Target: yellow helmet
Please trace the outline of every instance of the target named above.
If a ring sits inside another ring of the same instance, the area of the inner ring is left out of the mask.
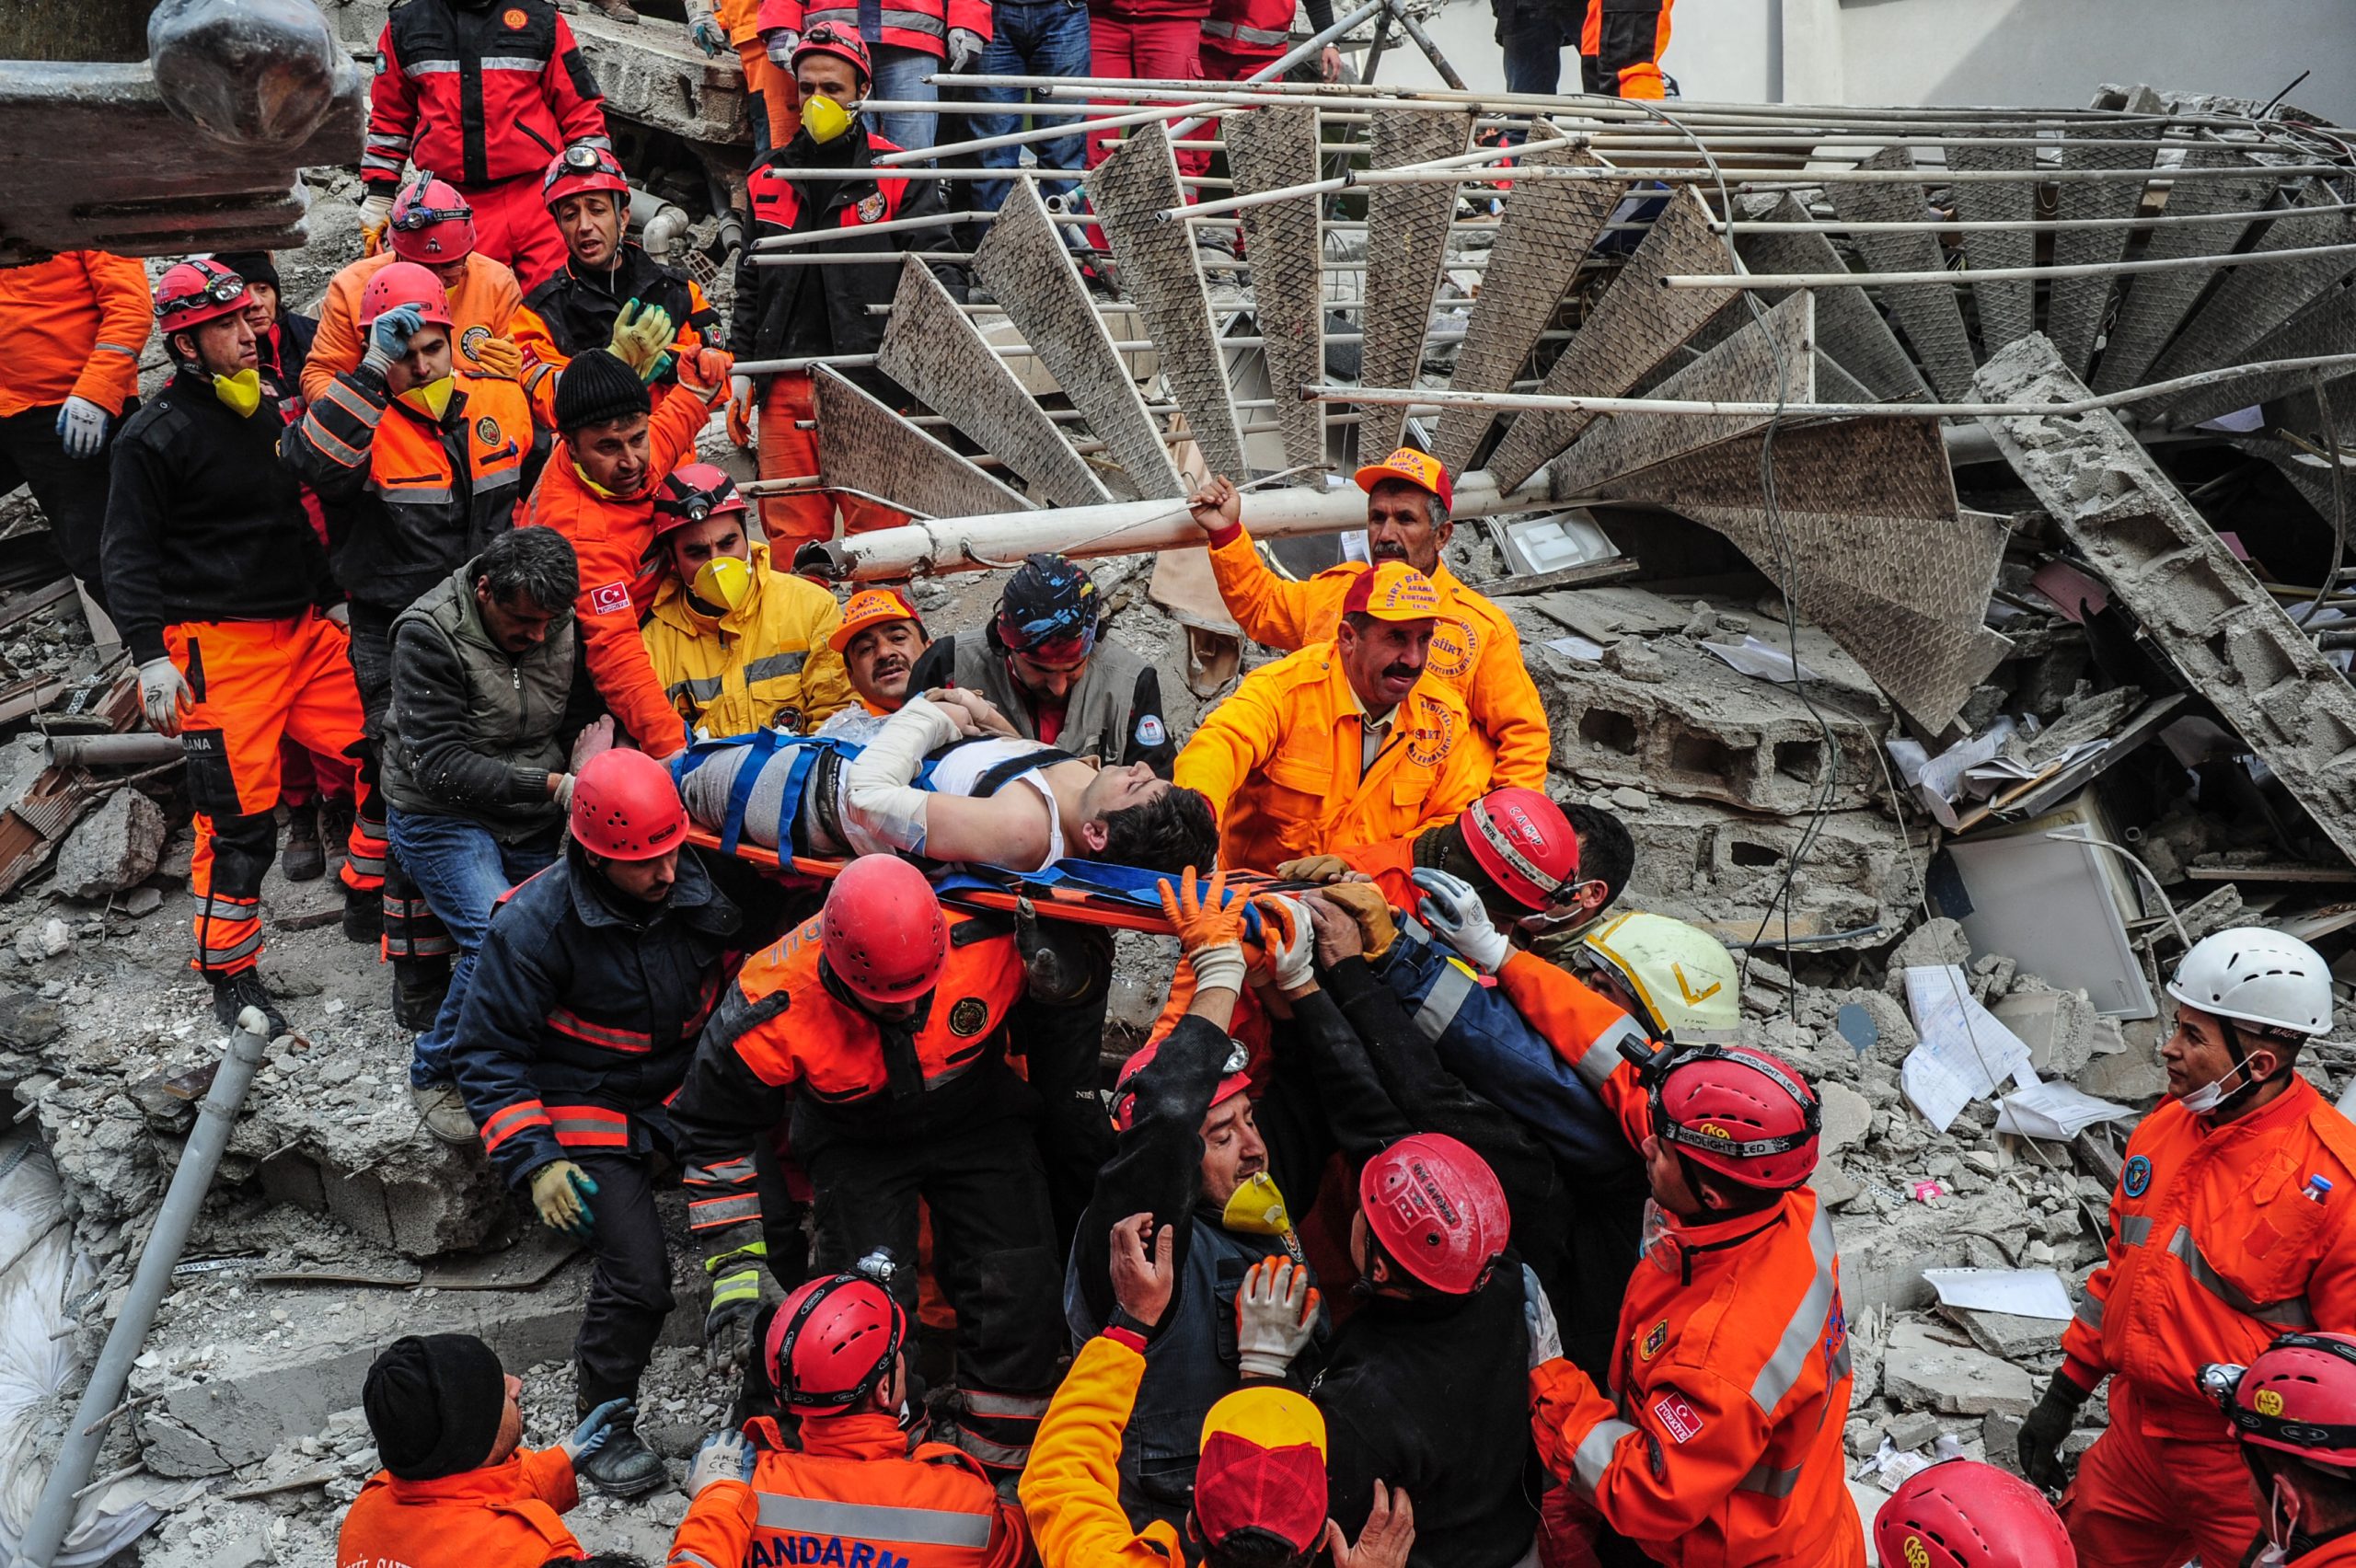
[[[1730,953],[1716,939],[1692,925],[1663,916],[1640,912],[1623,914],[1601,922],[1582,940],[1586,952],[1623,983],[1641,1004],[1657,1036],[1681,1044],[1732,1042],[1739,1026],[1739,975]]]

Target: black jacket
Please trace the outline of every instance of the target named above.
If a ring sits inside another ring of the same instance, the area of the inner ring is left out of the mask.
[[[268,401],[251,416],[241,418],[220,401],[208,379],[182,372],[126,422],[111,445],[109,502],[100,548],[110,611],[133,658],[143,663],[165,656],[164,628],[172,624],[224,619],[277,619],[333,600],[326,559],[305,508],[300,482],[276,460],[282,417]]]
[[[286,310],[281,306],[273,334],[260,336],[258,340],[260,371],[264,378],[273,380],[290,396],[299,394],[302,375],[318,328],[316,318]]]
[[[523,298],[523,307],[536,317],[555,346],[568,360],[588,350],[607,347],[616,320],[625,305],[633,300],[664,310],[676,330],[691,330],[708,346],[718,347],[722,336],[719,316],[685,271],[655,261],[639,243],[625,241],[620,248],[619,266],[610,272],[583,271],[570,259]],[[660,381],[676,382],[676,364],[664,370]]]

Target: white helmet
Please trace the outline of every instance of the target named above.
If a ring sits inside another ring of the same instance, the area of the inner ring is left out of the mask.
[[[1627,913],[1603,921],[1583,939],[1584,949],[1622,981],[1644,1007],[1658,1034],[1681,1045],[1733,1041],[1739,1028],[1739,977],[1730,954],[1717,940],[1692,925],[1658,914]]]
[[[2331,1028],[2332,997],[2328,969],[2320,956],[2308,944],[2269,928],[2242,927],[2218,932],[2200,940],[2187,952],[2165,988],[2174,999],[2216,1017],[2308,1036],[2322,1035]]]

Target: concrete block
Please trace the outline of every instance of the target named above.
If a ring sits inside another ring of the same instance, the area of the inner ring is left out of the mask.
[[[1748,940],[1784,888],[1784,867],[1810,825],[1804,817],[1764,816],[1717,803],[1656,794],[1649,810],[1623,818],[1636,846],[1635,866],[1623,899],[1626,905],[1703,924],[1727,939]],[[1918,856],[1891,821],[1878,811],[1838,811],[1827,816],[1806,855],[1806,874],[1791,887],[1793,935],[1827,935],[1880,925],[1885,930],[1901,924],[1917,900]],[[1770,937],[1783,929],[1779,905]],[[1555,743],[1563,744],[1559,718]]]
[[[107,801],[75,828],[58,855],[54,871],[54,891],[73,899],[99,899],[132,888],[155,872],[167,836],[167,824],[159,807],[137,789],[118,789]]]
[[[2130,1045],[2127,1049],[2109,1055],[2095,1056],[2078,1069],[2073,1081],[2087,1094],[2126,1104],[2145,1104],[2166,1093],[2165,1072],[2154,1050],[2147,1046]]]
[[[1822,1128],[1819,1141],[1820,1158],[1829,1158],[1840,1151],[1862,1144],[1870,1127],[1874,1109],[1862,1094],[1842,1083],[1826,1081],[1819,1084],[1822,1113]]]
[[[1922,1447],[1935,1440],[1941,1430],[1941,1424],[1935,1415],[1927,1412],[1907,1412],[1893,1417],[1885,1424],[1884,1433],[1898,1449],[1906,1450]]]
[[[2038,1397],[2030,1373],[1973,1347],[1946,1343],[1923,1324],[1909,1321],[1894,1326],[1883,1366],[1883,1390],[1903,1407],[1953,1415],[2027,1414]]]
[[[1991,1013],[2020,1037],[2030,1050],[2032,1066],[2044,1077],[2071,1078],[2087,1065],[2094,1054],[2096,1013],[2083,991],[2014,991],[1991,1006]]]
[[[1921,1275],[1927,1267],[2013,1266],[1983,1239],[1990,1236],[2018,1237],[2027,1231],[2027,1220],[2022,1202],[2007,1189],[1952,1197],[1933,1205],[1906,1203],[1887,1216],[1861,1205],[1861,1212],[1834,1214],[1843,1302],[1853,1320],[1873,1306],[1906,1309],[1929,1307],[1935,1297]]]

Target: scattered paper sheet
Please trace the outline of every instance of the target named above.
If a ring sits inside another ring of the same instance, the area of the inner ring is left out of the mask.
[[[1582,636],[1572,634],[1549,640],[1544,645],[1548,648],[1567,657],[1584,662],[1599,662],[1604,651],[1603,645]]]
[[[2003,1270],[1961,1268],[1923,1269],[1923,1279],[1933,1287],[1942,1304],[1962,1309],[1990,1311],[2041,1320],[2068,1320],[2074,1311],[2065,1282],[2052,1269]]]
[[[2092,1096],[2066,1083],[2043,1082],[2000,1098],[1996,1130],[2051,1141],[2068,1141],[2088,1125],[2133,1115],[2131,1108]]]
[[[1795,662],[1787,651],[1760,640],[1756,635],[1746,635],[1739,645],[1731,645],[1703,639],[1698,645],[1736,670],[1751,676],[1788,684],[1794,680]],[[1796,666],[1799,679],[1818,679],[1817,673],[1803,663]]]
[[[1957,965],[1908,967],[1904,974],[1909,1003],[1920,1041],[1901,1065],[1901,1086],[1911,1103],[1939,1131],[1945,1133],[1969,1101],[1991,1095],[2009,1078],[2024,1090],[2038,1084],[2027,1045],[1973,997],[1962,969]]]

